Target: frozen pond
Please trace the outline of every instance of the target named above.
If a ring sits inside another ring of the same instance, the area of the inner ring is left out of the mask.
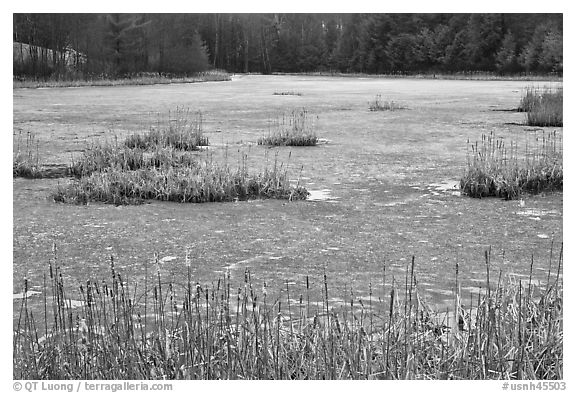
[[[27,180],[13,179],[14,292],[21,293],[23,278],[28,277],[31,290],[40,292],[54,242],[58,248],[58,260],[65,278],[73,288],[88,279],[109,280],[109,258],[113,255],[117,270],[133,284],[142,281],[157,252],[165,281],[184,279],[186,249],[189,250],[193,280],[207,285],[228,272],[240,286],[247,268],[258,283],[266,282],[270,292],[284,288],[291,281],[297,294],[308,275],[320,294],[323,273],[327,274],[334,299],[344,299],[353,287],[354,296],[367,296],[371,284],[376,297],[387,298],[392,280],[402,283],[413,254],[416,259],[415,269],[423,295],[441,307],[449,301],[454,285],[455,266],[458,262],[463,288],[474,294],[485,281],[484,251],[492,246],[492,272],[528,274],[533,255],[535,278],[546,279],[550,250],[553,246],[553,267],[557,265],[562,233],[562,193],[524,197],[523,202],[494,199],[472,199],[459,195],[458,180],[466,166],[466,143],[492,131],[507,138],[525,139],[522,113],[495,110],[517,107],[523,89],[531,84],[524,81],[478,81],[309,77],[301,76],[237,76],[227,82],[172,85],[34,89],[18,89],[13,92],[14,132],[36,132],[42,159],[53,165],[67,164],[71,156],[78,155],[87,140],[103,140],[145,129],[157,116],[179,107],[202,111],[211,148],[198,154],[212,154],[215,159],[238,160],[239,151],[247,154],[250,167],[256,170],[277,155],[291,174],[312,192],[308,201],[292,202],[271,200],[194,205],[156,202],[139,206],[114,206],[95,203],[83,206],[57,204],[47,199],[50,189],[66,179]],[[318,118],[317,132],[323,143],[311,148],[268,148],[255,145],[256,140],[268,132],[271,122],[284,112],[303,106]],[[369,112],[368,103],[377,94],[406,106],[405,111]],[[281,96],[273,93],[293,90],[301,95]],[[38,293],[27,300],[38,301],[44,297]]]

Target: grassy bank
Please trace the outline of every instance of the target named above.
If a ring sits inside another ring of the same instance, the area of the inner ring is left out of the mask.
[[[158,256],[153,266],[146,266],[144,287],[127,284],[134,281],[116,270],[114,260],[110,259],[110,277],[106,280],[87,278],[79,289],[71,288],[63,278],[55,246],[41,292],[43,313],[33,315],[27,293],[31,284],[25,281],[13,338],[14,379],[399,379],[563,379],[563,292],[560,277],[562,255],[552,269],[552,254],[547,281],[538,286],[530,279],[519,281],[491,277],[490,251],[485,253],[486,272],[483,295],[477,295],[466,307],[459,293],[458,265],[455,272],[454,305],[452,309],[437,311],[426,302],[415,271],[415,258],[407,265],[405,277],[386,277],[385,266],[382,285],[385,296],[379,297],[370,283],[369,298],[356,298],[351,290],[344,304],[334,305],[329,299],[339,290],[330,287],[326,274],[320,278],[320,288],[312,288],[307,276],[299,293],[287,283],[276,299],[268,295],[266,282],[259,289],[247,270],[241,287],[233,288],[229,274],[208,285],[198,285],[189,271],[193,262],[187,252],[183,278],[177,282],[165,282]],[[81,297],[80,308],[72,308],[72,296]],[[319,290],[320,298],[311,298],[312,290]]]
[[[303,75],[312,76],[319,76],[364,78],[417,79],[463,80],[481,80],[524,81],[562,81],[564,77],[553,74],[526,74],[502,75],[494,72],[474,71],[465,72],[443,73],[423,72],[425,73],[400,73],[378,74],[356,73],[345,73],[334,71],[325,71],[321,72],[295,73],[273,73],[276,75],[292,75],[299,76]]]
[[[13,79],[13,88],[31,88],[54,87],[72,87],[95,86],[114,86],[137,85],[169,84],[176,83],[194,83],[216,81],[231,81],[230,73],[220,70],[213,70],[200,73],[188,77],[184,77],[165,75],[154,73],[141,73],[133,76],[120,78],[114,78],[104,75],[86,78],[70,79],[38,80]]]

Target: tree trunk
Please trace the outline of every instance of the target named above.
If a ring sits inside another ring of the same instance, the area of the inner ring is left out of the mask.
[[[215,36],[214,53],[213,64],[214,68],[217,68],[218,63],[219,64],[217,60],[219,55],[219,42],[220,38],[219,29],[219,14],[215,14]]]
[[[245,40],[244,53],[244,72],[247,73],[249,72],[249,51],[248,47],[249,43],[247,36]]]

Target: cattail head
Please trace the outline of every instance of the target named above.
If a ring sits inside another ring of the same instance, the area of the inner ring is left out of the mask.
[[[185,257],[185,263],[186,267],[190,268],[191,267],[191,263],[189,255],[189,250],[187,247]]]

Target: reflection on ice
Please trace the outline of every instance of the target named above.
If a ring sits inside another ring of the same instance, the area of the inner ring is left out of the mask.
[[[307,200],[310,201],[320,201],[335,202],[334,199],[338,199],[339,198],[330,195],[331,190],[327,189],[324,189],[320,190],[309,190],[310,195],[308,196]]]

